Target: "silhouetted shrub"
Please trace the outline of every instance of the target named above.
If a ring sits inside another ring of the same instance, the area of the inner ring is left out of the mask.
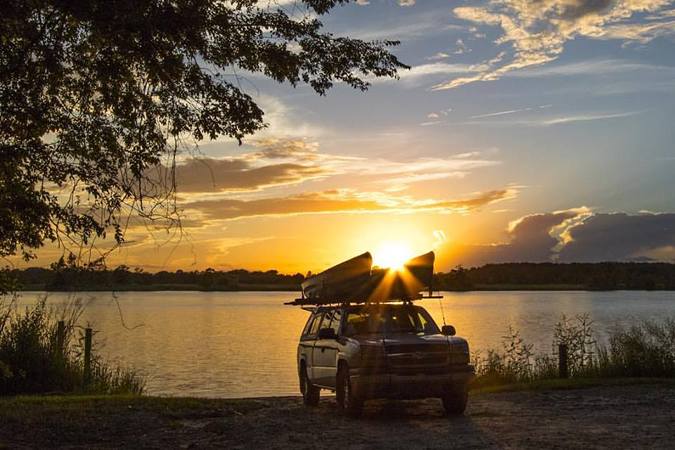
[[[94,393],[124,393],[141,394],[145,382],[133,371],[107,364],[94,354],[92,358],[90,380],[85,386],[82,341],[82,328],[78,325],[83,309],[80,301],[72,301],[59,310],[47,306],[46,297],[39,300],[36,304],[21,311],[16,306],[16,296],[5,296],[0,299],[0,395],[9,395],[29,393],[71,392]],[[59,338],[57,329],[59,319],[65,322],[64,333]]]
[[[667,319],[661,322],[645,321],[627,328],[617,328],[611,331],[606,348],[600,348],[598,360],[598,370],[601,375],[608,376],[655,377],[670,377],[675,376],[675,320]]]
[[[509,327],[507,335],[503,337],[502,352],[492,349],[474,354],[473,362],[476,369],[475,387],[527,382],[536,380],[553,379],[558,377],[558,356],[555,352],[559,344],[565,344],[568,349],[568,375],[573,378],[614,377],[675,377],[675,320],[669,319],[660,322],[652,321],[643,321],[626,328],[617,326],[609,331],[606,344],[599,344],[596,339],[589,316],[586,314],[570,319],[563,315],[554,328],[553,353],[534,355],[531,345],[524,342],[518,331]]]

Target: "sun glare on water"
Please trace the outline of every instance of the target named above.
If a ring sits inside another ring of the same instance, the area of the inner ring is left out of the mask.
[[[385,242],[378,247],[373,253],[373,264],[383,268],[388,268],[394,270],[398,270],[402,269],[406,261],[410,259],[413,255],[410,249],[406,244],[399,242]]]

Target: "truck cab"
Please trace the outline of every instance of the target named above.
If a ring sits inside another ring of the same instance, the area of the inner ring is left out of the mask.
[[[339,408],[350,415],[358,414],[366,400],[380,398],[414,399],[435,397],[440,398],[448,414],[462,414],[466,407],[468,396],[468,384],[474,375],[474,369],[469,363],[469,348],[466,340],[455,336],[454,327],[448,325],[440,329],[425,309],[411,302],[318,306],[312,309],[301,335],[297,353],[297,360],[300,389],[305,405],[318,405],[320,389],[334,391]]]

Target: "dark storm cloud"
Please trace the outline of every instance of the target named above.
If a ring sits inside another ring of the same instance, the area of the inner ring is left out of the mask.
[[[634,260],[646,256],[651,251],[670,246],[675,246],[675,213],[629,215],[622,212],[613,214],[596,214],[585,220],[582,224],[572,227],[568,232],[572,240],[563,247],[559,255],[561,261],[575,261],[582,262],[628,260]]]
[[[475,266],[490,263],[519,262],[543,262],[550,261],[553,253],[552,249],[558,244],[558,240],[550,234],[553,228],[560,225],[566,220],[576,216],[577,212],[571,210],[559,212],[536,214],[526,216],[513,223],[509,230],[509,242],[504,244],[486,245],[472,245],[468,246],[456,245],[449,250],[453,254],[452,259],[455,264],[462,264],[468,266]]]
[[[519,220],[516,224],[512,226],[510,233],[512,241],[502,251],[504,260],[521,261],[546,261],[550,259],[552,250],[558,243],[558,239],[551,235],[551,230],[565,221],[574,217],[578,214],[574,211],[564,211],[560,212],[529,215]]]
[[[514,223],[509,230],[509,241],[503,244],[462,246],[458,245],[448,249],[452,265],[459,264],[474,266],[490,263],[517,262],[545,262],[549,261],[570,262],[633,261],[651,261],[665,258],[669,261],[675,257],[675,213],[643,214],[634,215],[623,213],[601,213],[591,214],[585,209],[536,214],[523,217]]]

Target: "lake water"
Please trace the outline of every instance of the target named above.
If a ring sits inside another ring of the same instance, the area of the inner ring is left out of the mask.
[[[147,394],[159,395],[226,397],[242,397],[298,394],[295,356],[299,334],[309,314],[298,307],[284,306],[283,302],[296,298],[292,292],[125,292],[116,294],[116,301],[110,292],[77,293],[88,304],[82,321],[91,323],[96,331],[95,350],[106,358],[134,368],[147,377]],[[468,338],[472,351],[500,347],[502,337],[510,325],[521,332],[521,336],[539,352],[550,352],[554,325],[564,313],[569,316],[588,313],[594,321],[594,328],[601,337],[609,327],[638,320],[675,317],[675,292],[616,291],[612,292],[487,292],[445,293],[442,302],[446,322],[455,326],[459,335]],[[442,324],[442,314],[439,299],[419,302]],[[49,293],[49,302],[55,304],[68,302],[68,294]],[[22,295],[20,304],[29,304],[44,293],[28,292]]]

